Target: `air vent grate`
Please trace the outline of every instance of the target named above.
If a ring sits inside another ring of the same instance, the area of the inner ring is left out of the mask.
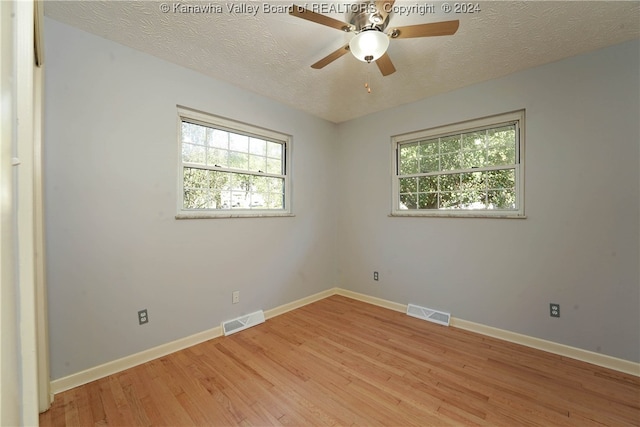
[[[423,307],[418,306],[413,304],[408,304],[407,309],[407,315],[425,320],[439,324],[443,325],[448,326],[450,321],[450,314],[448,313],[435,310]]]
[[[265,322],[264,312],[261,310],[235,319],[233,319],[222,323],[222,328],[225,336],[241,331],[248,328]]]

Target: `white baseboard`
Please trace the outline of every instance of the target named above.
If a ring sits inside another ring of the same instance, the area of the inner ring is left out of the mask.
[[[622,359],[550,341],[492,327],[477,323],[456,318],[451,318],[451,326],[514,343],[541,350],[550,353],[582,361],[606,368],[640,377],[640,364]]]
[[[51,381],[51,390],[55,394],[71,389],[122,371],[175,352],[223,335],[221,327],[217,327],[177,340],[125,357],[55,380]]]
[[[216,327],[211,329],[180,339],[128,356],[58,379],[51,381],[51,391],[55,394],[74,388],[147,362],[221,336],[223,332],[221,327]],[[337,287],[327,290],[266,311],[264,318],[268,319],[322,299],[335,294]]]
[[[640,364],[606,355],[537,338],[457,318],[451,317],[450,326],[455,327],[495,338],[548,352],[554,354],[590,363],[595,365],[640,377]],[[337,294],[400,312],[406,312],[407,305],[394,302],[339,288],[335,288]]]
[[[320,300],[328,297],[337,293],[337,288],[332,288],[327,290],[280,306],[269,310],[265,311],[265,318],[268,319],[285,313],[309,304]]]
[[[640,364],[633,362],[549,341],[452,317],[451,326],[492,337],[534,348],[640,377]],[[223,335],[221,327],[217,327],[125,357],[55,380],[51,382],[51,392],[56,394],[119,372],[203,342]],[[332,288],[325,291],[265,311],[265,318],[269,319],[333,295],[339,295],[396,311],[405,313],[407,305],[339,288]]]
[[[376,297],[339,288],[334,288],[336,294],[371,304],[392,310],[400,312],[406,312],[407,305],[394,302]]]

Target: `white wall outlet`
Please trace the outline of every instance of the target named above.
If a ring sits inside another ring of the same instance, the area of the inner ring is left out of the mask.
[[[232,294],[232,303],[235,304],[239,303],[240,299],[240,295],[239,291],[233,291]]]

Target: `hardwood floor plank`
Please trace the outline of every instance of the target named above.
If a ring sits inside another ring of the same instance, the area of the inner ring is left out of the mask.
[[[44,414],[40,414],[40,423],[42,424],[46,421],[52,426],[62,426],[66,425],[65,418],[66,403],[65,405],[66,394],[73,392],[70,390],[56,396],[55,404]],[[46,420],[42,420],[42,416],[46,414]]]
[[[78,410],[78,426],[89,426],[94,425],[93,413],[90,405],[88,392],[86,388],[80,387],[72,390],[77,403],[76,403]]]
[[[65,425],[74,426],[80,426],[80,421],[78,412],[78,408],[76,400],[75,393],[68,393],[65,397],[65,417],[64,419]]]
[[[233,416],[226,408],[224,403],[226,399],[221,392],[210,380],[207,373],[202,371],[197,363],[198,357],[202,357],[202,352],[198,351],[193,353],[186,351],[172,355],[178,368],[177,374],[186,380],[185,388],[190,394],[199,407],[206,408],[205,414],[209,420],[208,425],[233,425],[239,423],[241,419]]]
[[[268,320],[264,323],[227,337],[220,337],[57,395],[51,409],[40,417],[41,426],[96,425],[252,426],[256,425],[397,426],[469,425],[480,426],[640,426],[640,378],[459,329],[437,325],[396,312],[340,296],[332,296]]]
[[[92,416],[94,425],[107,425],[106,417],[107,418],[100,394],[99,381],[95,381],[79,388],[85,389],[88,397],[90,409]],[[56,399],[59,396],[55,396]],[[71,390],[67,392],[71,392]],[[55,399],[54,402],[55,405]]]
[[[194,425],[189,416],[177,402],[174,395],[170,389],[170,385],[162,374],[164,367],[161,360],[157,359],[135,368],[134,367],[138,380],[138,384],[144,396],[143,405],[146,414],[152,422],[152,425]]]
[[[302,369],[313,369],[319,378],[324,379],[319,383],[312,381],[305,375],[296,375],[288,381],[295,380],[289,386],[295,389],[299,397],[289,394],[291,398],[296,400],[300,398],[308,400],[310,399],[324,406],[330,407],[339,419],[339,425],[352,424],[343,420],[355,419],[357,423],[364,425],[371,424],[371,418],[365,418],[344,407],[344,401],[351,399],[352,405],[347,405],[352,410],[364,405],[344,388],[352,381],[343,373],[339,373],[340,369],[336,362],[325,358],[333,365],[328,369],[318,369],[319,365],[318,360],[314,361],[310,354],[302,354],[290,354],[285,365],[296,364],[295,370],[297,374]],[[293,369],[289,366],[283,366],[282,361],[265,354],[263,362],[268,366],[263,365],[263,369],[273,372],[275,378],[282,377]],[[279,387],[283,385],[278,382]],[[309,424],[308,420],[305,424]]]
[[[117,375],[118,381],[120,382],[125,399],[130,407],[132,416],[135,420],[135,425],[150,425],[151,422],[146,413],[144,407],[145,406],[142,400],[145,396],[140,393],[136,387],[135,381],[135,377],[130,370]]]

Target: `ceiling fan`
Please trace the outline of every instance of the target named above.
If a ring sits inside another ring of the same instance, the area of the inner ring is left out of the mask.
[[[346,32],[352,32],[356,34],[350,42],[310,66],[315,69],[321,69],[349,52],[361,61],[370,63],[375,62],[384,77],[395,72],[396,70],[387,52],[390,39],[429,37],[455,34],[459,26],[458,20],[422,24],[400,27],[388,27],[389,21],[394,9],[393,5],[396,0],[381,0],[367,1],[350,5],[344,8],[350,15],[349,24],[301,6],[292,5],[289,11],[291,15]],[[337,6],[335,10],[341,10]]]

